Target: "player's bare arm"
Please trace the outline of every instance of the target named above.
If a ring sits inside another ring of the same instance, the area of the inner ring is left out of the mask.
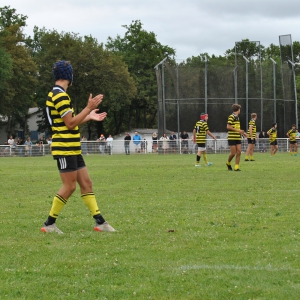
[[[216,137],[208,130],[207,129],[207,134],[215,140],[216,140]]]
[[[92,94],[90,94],[87,105],[79,114],[74,117],[73,117],[71,113],[68,113],[62,118],[66,126],[71,130],[75,128],[76,126],[81,124],[85,122],[86,117],[95,109],[99,106],[102,101],[103,97],[102,93],[92,98]]]

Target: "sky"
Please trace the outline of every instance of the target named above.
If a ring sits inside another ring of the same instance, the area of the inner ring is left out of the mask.
[[[159,43],[174,48],[176,52],[176,59],[181,60],[204,53],[217,56],[222,55],[229,49],[234,48],[236,42],[246,39],[257,41],[266,48],[271,44],[279,45],[279,35],[291,35],[292,41],[300,41],[300,0],[254,0],[250,1],[238,0],[106,0],[66,0],[60,1],[38,0],[12,0],[6,1],[0,0],[0,7],[8,6],[12,9],[16,9],[16,13],[27,16],[27,25],[24,30],[24,34],[32,36],[34,26],[60,32],[70,32],[77,33],[81,36],[90,35],[95,38],[101,43],[105,44],[109,36],[115,39],[119,34],[122,38],[127,30],[121,25],[130,25],[133,20],[140,20],[143,25],[143,29],[149,32],[154,32]]]

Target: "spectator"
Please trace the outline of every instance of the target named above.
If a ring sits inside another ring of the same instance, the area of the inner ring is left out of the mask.
[[[135,147],[135,151],[136,153],[140,153],[140,145],[142,140],[140,135],[139,135],[137,131],[136,131],[134,136],[133,137],[133,142]]]
[[[85,136],[83,135],[81,138],[81,142],[82,154],[85,155],[89,155],[88,151],[87,150],[87,140]]]
[[[169,148],[169,139],[165,133],[164,133],[162,137],[161,136],[160,141],[162,141],[162,149],[164,154],[166,154]]]
[[[44,136],[40,137],[40,138],[36,144],[39,148],[39,152],[42,153],[43,151],[43,144],[45,144]]]
[[[24,144],[25,146],[25,155],[28,156],[32,156],[32,142],[29,136]]]
[[[185,154],[189,154],[188,144],[189,136],[187,132],[185,130],[182,135],[181,133],[181,141],[182,153]]]
[[[20,136],[17,140],[17,145],[19,156],[23,156],[24,141],[23,140]]]
[[[52,136],[51,137],[50,135],[46,141],[50,148],[51,148],[52,142]]]
[[[175,153],[176,151],[176,143],[177,137],[175,133],[173,132],[172,132],[169,138],[170,142],[169,141],[171,151]]]
[[[7,144],[11,147],[9,148],[12,148],[15,142],[12,135],[10,135],[10,136],[7,142],[9,143]]]
[[[125,137],[124,140],[125,153],[126,155],[130,155],[130,145],[131,137],[129,133],[127,132]]]
[[[152,152],[155,153],[157,152],[158,144],[158,137],[156,132],[154,132],[152,138]]]
[[[112,153],[113,142],[113,138],[110,134],[109,137],[106,139],[107,145],[108,154],[111,155]]]
[[[1,153],[1,156],[4,156],[10,152],[10,146],[8,145],[8,141],[5,141],[4,143],[5,147],[3,149]]]
[[[96,140],[100,142],[100,144],[99,149],[101,154],[104,155],[105,155],[105,150],[106,140],[104,134],[101,134],[99,138],[99,139]]]

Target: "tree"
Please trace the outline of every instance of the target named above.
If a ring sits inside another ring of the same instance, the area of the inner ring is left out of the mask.
[[[72,86],[68,90],[73,103],[76,114],[85,107],[89,93],[96,94],[100,93],[104,94],[104,100],[100,108],[108,112],[108,116],[105,122],[97,123],[91,122],[80,128],[88,131],[89,139],[100,133],[108,132],[112,134],[119,133],[122,128],[122,123],[125,107],[130,105],[130,98],[135,96],[136,90],[133,80],[130,76],[126,66],[121,58],[109,51],[103,49],[102,44],[98,44],[97,40],[90,36],[80,37],[76,34],[72,33],[59,33],[56,31],[49,31],[35,27],[33,38],[28,38],[26,42],[31,51],[32,56],[34,60],[39,67],[39,83],[36,90],[36,101],[41,108],[45,108],[45,97],[52,88],[54,81],[51,69],[54,62],[63,59],[71,61],[74,71],[74,80]],[[43,121],[38,125],[41,131],[45,130],[49,126],[44,111]]]
[[[2,114],[5,110],[5,104],[2,99],[3,99],[4,95],[5,87],[7,83],[7,82],[12,76],[12,66],[13,62],[9,53],[8,54],[0,42],[0,83],[1,81],[0,90],[0,110]]]
[[[26,25],[27,16],[18,14],[16,14],[16,10],[15,9],[11,9],[10,6],[4,6],[2,9],[0,6],[0,30],[2,30],[5,28],[7,28],[13,25],[17,25],[21,27],[27,26]]]
[[[121,56],[124,60],[128,67],[128,69],[137,87],[137,95],[132,99],[131,104],[127,109],[127,128],[130,129],[134,126],[137,127],[152,128],[156,125],[157,103],[157,84],[154,70],[154,66],[166,57],[175,56],[175,50],[168,46],[164,46],[157,41],[156,36],[153,32],[148,32],[142,28],[142,24],[140,20],[137,20],[128,25],[121,26],[128,30],[123,37],[118,36],[114,39],[109,37],[107,41],[106,48]]]
[[[36,67],[30,56],[29,52],[24,45],[24,36],[22,32],[22,27],[25,26],[26,16],[16,14],[15,8],[13,10],[6,6],[4,8],[0,8],[1,23],[0,30],[0,36],[3,47],[10,57],[12,62],[10,77],[4,84],[1,100],[2,104],[2,114],[8,117],[7,134],[15,134],[15,125],[19,123],[26,135],[28,109],[33,106],[34,91],[36,80]]]

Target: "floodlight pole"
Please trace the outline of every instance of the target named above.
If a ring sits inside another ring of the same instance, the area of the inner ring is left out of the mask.
[[[276,61],[271,58],[269,59],[272,61],[273,65],[273,89],[274,105],[274,122],[276,122],[276,114],[277,116],[276,107],[276,65],[277,65]]]
[[[180,129],[180,110],[179,99],[178,101],[179,97],[179,81],[178,68],[178,64],[176,70],[176,75],[177,83],[176,81],[177,87],[177,91],[176,89],[177,95],[177,141],[179,141]]]
[[[239,103],[237,101],[237,68],[238,66],[236,65],[233,71],[234,75],[234,82],[235,96],[235,103]]]
[[[208,113],[207,108],[208,103],[207,94],[207,58],[205,54],[205,61],[204,59],[205,63],[205,113]]]
[[[294,85],[295,101],[295,111],[296,125],[298,129],[298,116],[297,99],[297,90],[296,86],[295,73],[295,63],[291,62],[293,61],[288,60],[288,61],[292,66],[293,81]]]
[[[246,64],[246,126],[248,126],[248,108],[249,110],[248,105],[249,107],[248,102],[248,89],[249,91],[248,86],[248,65],[249,61],[244,55],[243,58],[245,60]]]
[[[165,133],[166,131],[166,115],[165,98],[165,90],[164,73],[164,63],[167,58],[166,56],[165,58],[154,67],[154,69],[158,70],[158,66],[161,65],[162,65],[162,92],[163,116],[163,132],[161,133]]]

